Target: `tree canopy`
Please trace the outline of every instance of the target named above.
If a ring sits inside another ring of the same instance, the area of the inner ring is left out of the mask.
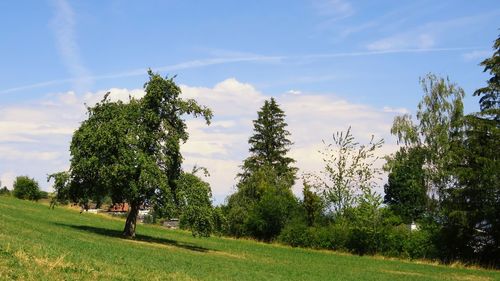
[[[500,35],[496,40],[493,46],[494,52],[492,57],[485,59],[481,64],[484,68],[484,72],[489,72],[491,76],[487,82],[487,86],[477,89],[474,93],[475,96],[481,96],[479,101],[481,110],[482,111],[496,110],[496,112],[489,112],[498,120],[500,119],[500,115],[498,111],[500,108]]]
[[[17,198],[37,201],[37,200],[41,199],[42,195],[39,186],[38,182],[34,179],[27,176],[17,176],[13,184],[13,195]]]
[[[71,158],[71,165],[65,188],[59,188],[58,193],[64,193],[71,201],[86,205],[90,200],[99,202],[106,196],[111,197],[113,203],[128,202],[130,209],[123,235],[134,238],[137,214],[141,206],[148,206],[165,208],[169,207],[173,208],[179,204],[177,188],[181,172],[182,156],[180,152],[180,144],[189,138],[183,116],[188,115],[204,117],[208,125],[212,116],[210,109],[199,105],[196,101],[191,99],[185,100],[181,98],[181,91],[172,78],[164,78],[149,70],[149,81],[145,83],[145,96],[140,99],[130,98],[128,102],[117,101],[113,102],[108,99],[108,94],[96,105],[88,108],[88,117],[74,133],[70,146]],[[54,174],[55,179],[64,179],[64,174]]]

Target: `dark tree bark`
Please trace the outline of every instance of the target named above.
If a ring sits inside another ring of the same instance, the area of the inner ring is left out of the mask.
[[[130,210],[128,215],[123,233],[124,236],[128,238],[134,238],[135,236],[136,225],[139,208],[139,204],[130,204]]]

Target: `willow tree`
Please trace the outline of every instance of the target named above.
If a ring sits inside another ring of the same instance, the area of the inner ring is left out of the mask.
[[[130,207],[123,234],[128,237],[134,237],[137,217],[139,208],[144,205],[165,207],[178,205],[180,200],[177,193],[178,180],[181,175],[182,156],[180,152],[180,144],[188,139],[187,127],[183,118],[185,115],[202,116],[209,125],[212,115],[211,110],[190,99],[185,100],[181,98],[181,91],[172,78],[164,78],[150,70],[148,82],[144,84],[145,96],[140,99],[131,98],[128,102],[110,101],[107,94],[102,101],[88,108],[88,117],[74,133],[70,146],[71,158],[71,165],[67,182],[59,191],[65,194],[68,199],[84,205],[91,200],[96,201],[108,195],[114,203],[127,202]],[[190,194],[182,193],[184,197]]]

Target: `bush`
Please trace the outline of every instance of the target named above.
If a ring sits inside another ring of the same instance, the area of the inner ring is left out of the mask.
[[[227,220],[225,216],[221,207],[219,206],[218,206],[213,209],[212,215],[213,217],[213,225],[214,229],[213,230],[216,235],[223,235],[227,230]]]
[[[285,226],[282,231],[278,238],[280,242],[287,244],[293,247],[310,247],[311,235],[310,237],[309,229],[305,223],[299,220],[295,220]]]
[[[48,199],[49,197],[49,193],[45,191],[40,191],[40,198],[43,199]]]
[[[307,227],[306,222],[295,220],[284,228],[278,239],[281,242],[296,247],[307,247],[321,249],[341,250],[345,252],[347,243],[350,237],[351,231],[347,224],[342,223],[338,223],[320,227]]]
[[[41,194],[38,182],[37,182],[32,178],[27,177],[29,176],[18,176],[14,182],[13,187],[13,195],[17,198],[21,199],[25,199],[37,201],[41,198]]]
[[[258,201],[250,211],[246,227],[249,233],[255,238],[266,241],[270,241],[277,237],[281,232],[286,223],[292,216],[298,204],[293,194],[289,191],[280,191],[268,190],[263,195],[260,201]]]
[[[408,225],[402,223],[401,218],[394,215],[388,208],[373,209],[374,213],[353,209],[346,214],[337,216],[334,222],[326,226],[308,227],[305,219],[295,219],[286,225],[279,236],[278,240],[283,243],[295,247],[305,247],[345,251],[361,255],[368,254],[382,254],[380,255],[414,259],[421,258],[432,259],[437,258],[436,240],[439,230],[432,224],[421,222],[419,231],[410,231]]]
[[[0,196],[10,196],[11,194],[10,190],[8,189],[6,189],[8,188],[4,186],[4,187],[0,189]]]

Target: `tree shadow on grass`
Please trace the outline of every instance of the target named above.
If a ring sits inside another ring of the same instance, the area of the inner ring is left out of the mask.
[[[135,238],[131,239],[123,236],[122,231],[112,229],[82,225],[76,225],[61,223],[56,223],[56,225],[64,227],[68,227],[79,230],[84,231],[91,232],[96,234],[105,236],[118,238],[120,239],[137,241],[151,243],[164,244],[162,245],[172,246],[193,251],[199,252],[203,252],[214,251],[207,248],[187,243],[179,242],[175,240],[163,238],[148,236],[149,235],[136,234]]]

